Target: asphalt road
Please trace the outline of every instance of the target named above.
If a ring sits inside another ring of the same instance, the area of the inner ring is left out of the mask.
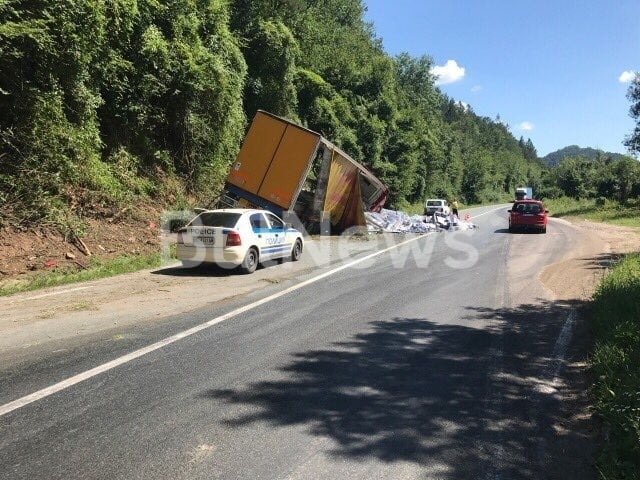
[[[558,426],[567,410],[562,394],[563,356],[567,347],[567,324],[574,306],[555,301],[535,279],[542,267],[560,260],[571,246],[572,228],[560,222],[551,222],[547,235],[509,235],[506,230],[506,208],[475,210],[476,231],[431,234],[299,288],[172,343],[0,416],[0,479],[375,479],[476,479],[559,478],[563,471],[554,452]],[[71,356],[48,357],[1,374],[0,389],[3,404],[124,355],[123,345],[90,345]],[[295,283],[273,286],[235,304],[198,310],[152,329],[133,332],[127,349],[140,348],[287,288]]]

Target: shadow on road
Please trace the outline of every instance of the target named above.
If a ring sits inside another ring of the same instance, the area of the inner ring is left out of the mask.
[[[512,232],[509,232],[508,228],[502,228],[494,231],[494,233],[508,234],[513,235],[523,235],[536,234],[540,234],[543,233],[536,229],[525,229],[527,228],[516,229]]]
[[[625,256],[624,254],[606,253],[602,253],[594,257],[579,259],[587,261],[589,265],[588,268],[595,270],[600,270],[613,268],[616,264],[620,262]]]
[[[331,438],[336,446],[327,454],[334,457],[359,460],[375,457],[385,462],[409,461],[424,466],[438,464],[446,467],[438,478],[462,479],[467,478],[595,478],[591,463],[590,417],[577,415],[584,413],[586,398],[582,395],[584,368],[571,361],[566,363],[552,358],[556,340],[570,312],[579,307],[578,302],[521,305],[514,309],[490,309],[469,307],[465,325],[444,325],[425,318],[398,318],[370,322],[371,331],[357,335],[349,342],[333,344],[330,348],[296,353],[291,363],[280,368],[285,380],[256,382],[238,390],[210,390],[204,397],[252,407],[253,413],[224,420],[231,428],[262,421],[277,426],[303,425],[310,434]],[[554,384],[554,374],[563,371],[563,379]],[[581,346],[569,355],[581,355]]]
[[[153,271],[150,273],[158,275],[165,275],[187,277],[226,277],[239,274],[238,270],[227,269],[211,264],[205,264],[190,268],[186,268],[181,266],[169,267]]]
[[[204,263],[194,267],[190,267],[176,266],[159,269],[151,272],[152,274],[188,277],[217,277],[240,276],[245,275],[237,268],[226,268],[210,263]],[[271,260],[259,264],[257,268],[258,271],[266,268],[270,268],[291,261],[287,259]]]

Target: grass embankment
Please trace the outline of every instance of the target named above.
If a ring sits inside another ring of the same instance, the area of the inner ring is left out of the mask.
[[[596,379],[594,387],[595,407],[605,424],[605,444],[598,460],[598,466],[602,479],[640,479],[640,253],[628,256],[615,267],[603,280],[594,294],[594,323],[595,347],[592,359],[592,366]]]
[[[161,266],[163,262],[163,256],[159,253],[149,255],[133,256],[123,256],[108,260],[103,260],[93,257],[89,265],[81,271],[63,270],[37,273],[23,279],[6,281],[0,284],[0,296],[10,295],[16,293],[30,291],[42,288],[64,285],[103,278],[150,268],[156,268]]]
[[[630,201],[624,204],[619,203],[615,201],[602,199],[600,201],[592,199],[578,200],[564,197],[559,199],[545,200],[545,204],[553,217],[575,217],[582,218],[594,221],[614,224],[631,227],[640,228],[640,200]]]

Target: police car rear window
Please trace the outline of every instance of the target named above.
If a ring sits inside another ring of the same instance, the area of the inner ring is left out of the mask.
[[[440,206],[442,205],[442,201],[434,200],[436,201],[427,201],[427,206]]]
[[[195,218],[189,223],[189,226],[202,226],[217,227],[234,228],[236,225],[241,215],[237,213],[223,212],[203,212]]]

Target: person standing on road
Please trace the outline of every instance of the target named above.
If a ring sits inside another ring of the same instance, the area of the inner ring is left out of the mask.
[[[451,205],[452,207],[452,213],[457,217],[459,217],[458,210],[458,203],[456,199],[454,199]]]

